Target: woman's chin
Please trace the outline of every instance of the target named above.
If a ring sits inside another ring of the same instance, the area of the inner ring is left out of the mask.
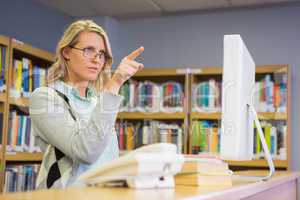
[[[97,80],[98,76],[94,74],[92,74],[85,76],[84,79],[89,81],[93,81]]]

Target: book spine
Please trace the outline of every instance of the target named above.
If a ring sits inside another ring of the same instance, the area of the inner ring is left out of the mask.
[[[21,192],[33,190],[35,189],[35,183],[39,167],[40,166],[36,164],[32,165],[26,165],[28,164],[24,165],[9,165],[6,167],[5,174],[5,181],[4,192]]]

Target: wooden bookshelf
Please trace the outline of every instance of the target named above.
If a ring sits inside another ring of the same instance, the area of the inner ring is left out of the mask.
[[[284,65],[279,65],[275,64],[273,65],[258,65],[256,68],[256,73],[259,74],[274,73],[278,73],[287,72],[288,70],[288,65],[282,64]],[[223,69],[222,67],[216,66],[204,66],[206,67],[196,68],[191,68],[189,72],[194,75],[222,75]]]
[[[134,76],[135,77],[154,77],[159,77],[176,76],[185,75],[187,72],[185,68],[180,69],[176,68],[162,68],[154,69],[156,68],[147,67],[142,70],[138,71]]]
[[[36,153],[20,152],[16,152],[18,153],[13,152],[10,152],[6,153],[6,161],[15,162],[24,162],[35,161],[39,162],[37,161],[42,161],[43,155],[42,153]]]
[[[3,118],[1,124],[2,122],[2,133],[7,133],[8,127],[8,104],[7,102],[8,94],[7,90],[8,86],[8,80],[4,80],[6,81],[6,88],[4,93],[0,93],[0,103],[1,101],[0,107],[1,111],[3,114]],[[1,192],[4,184],[4,178],[5,164],[5,159],[6,143],[6,139],[7,135],[6,134],[2,134],[1,147],[1,153],[0,157],[1,162],[0,169],[0,190]],[[0,45],[5,47],[6,48],[5,55],[5,69],[8,69],[9,65],[11,41],[9,37],[3,36],[0,35]],[[7,77],[8,70],[5,70],[5,76]]]
[[[266,120],[287,120],[287,113],[277,112],[259,112],[258,115],[259,119]]]
[[[22,42],[15,39],[12,39],[11,49],[12,47],[12,49],[20,51],[32,56],[36,57],[40,59],[46,60],[50,62],[53,62],[54,60],[54,56],[53,54],[41,49],[37,48],[34,47],[28,44]]]
[[[7,93],[0,93],[0,102],[4,102],[2,103],[6,102],[7,97]]]
[[[41,67],[48,66],[54,61],[54,55],[44,50],[37,48],[25,43],[4,36],[0,36],[0,45],[4,45],[6,48],[6,64],[5,62],[6,70],[6,77],[8,78],[6,81],[6,89],[4,93],[0,93],[0,112],[3,112],[3,126],[2,135],[1,164],[0,190],[2,191],[5,180],[5,171],[7,163],[12,164],[18,164],[31,163],[41,162],[43,156],[42,153],[14,152],[6,152],[7,146],[8,131],[10,113],[11,109],[16,108],[18,109],[18,112],[22,112],[26,115],[28,115],[29,98],[15,98],[10,96],[11,87],[13,80],[11,80],[12,75],[13,63],[14,58],[20,59],[20,58],[24,57],[28,58]]]
[[[184,119],[186,115],[184,112],[167,113],[163,112],[150,113],[140,112],[120,112],[118,115],[118,119],[130,119],[134,120],[145,119],[165,120],[166,119]]]
[[[10,38],[5,36],[0,35],[0,44],[5,46],[8,47],[10,42]]]
[[[191,75],[192,73],[192,77],[193,79],[195,75],[222,75],[222,73],[223,69],[221,67],[213,66],[208,66],[210,67],[193,68],[192,67],[189,71]],[[193,83],[193,80],[192,81]]]
[[[277,112],[259,112],[258,115],[259,119],[268,120],[287,120],[287,113]],[[217,120],[221,120],[221,113],[219,112],[214,113],[200,112],[192,112],[191,115],[192,119],[200,119]]]
[[[271,73],[281,73],[286,72],[287,74],[288,70],[288,65],[260,65],[256,67],[256,72],[257,74],[266,73],[264,74]]]
[[[244,161],[231,161],[225,160],[225,162],[226,162],[231,166],[248,167],[268,167],[268,164],[266,160],[262,159],[256,159],[258,160]],[[275,159],[273,161],[276,169],[277,168],[288,168],[288,164],[287,160],[279,160]]]
[[[191,115],[191,119],[201,119],[216,120],[220,120],[221,118],[221,113],[219,112],[214,112],[210,113],[206,112],[192,112]]]
[[[12,105],[24,107],[28,107],[29,105],[29,98],[21,97],[19,98],[9,97],[9,103]]]
[[[3,113],[5,112],[5,103],[0,103],[0,112]]]

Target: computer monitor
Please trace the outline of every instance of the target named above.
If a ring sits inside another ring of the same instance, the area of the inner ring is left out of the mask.
[[[221,123],[222,127],[221,132],[221,143],[220,151],[223,158],[227,160],[252,160],[253,156],[254,126],[254,121],[256,126],[265,155],[268,162],[270,171],[268,176],[260,177],[263,181],[269,179],[275,171],[273,162],[265,140],[263,132],[255,110],[251,101],[255,91],[255,63],[240,35],[225,35],[224,38],[223,70],[222,85],[222,119]]]
[[[222,113],[221,155],[228,160],[251,160],[253,156],[253,140],[254,136],[253,131],[254,130],[253,123],[253,118],[251,113],[248,108],[247,104],[251,99],[252,89],[255,85],[255,64],[249,52],[240,35],[224,35],[224,42],[223,72],[222,81]]]

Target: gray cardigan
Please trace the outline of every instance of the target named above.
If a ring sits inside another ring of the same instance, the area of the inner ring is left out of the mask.
[[[92,112],[88,124],[82,124],[79,116],[72,107],[69,107],[77,120],[75,121],[68,110],[68,104],[52,88],[46,87],[40,87],[34,91],[30,100],[30,105],[31,129],[36,137],[36,142],[44,152],[44,157],[41,166],[37,181],[37,188],[46,188],[47,176],[49,169],[55,160],[54,146],[66,155],[65,158],[59,161],[59,168],[62,174],[62,178],[58,181],[54,183],[53,187],[62,188],[70,184],[80,174],[73,174],[77,171],[74,169],[81,163],[89,165],[94,163],[104,151],[108,141],[112,141],[112,137],[116,140],[116,136],[114,126],[119,107],[123,97],[107,92],[102,92],[97,98],[97,103],[95,108]]]

